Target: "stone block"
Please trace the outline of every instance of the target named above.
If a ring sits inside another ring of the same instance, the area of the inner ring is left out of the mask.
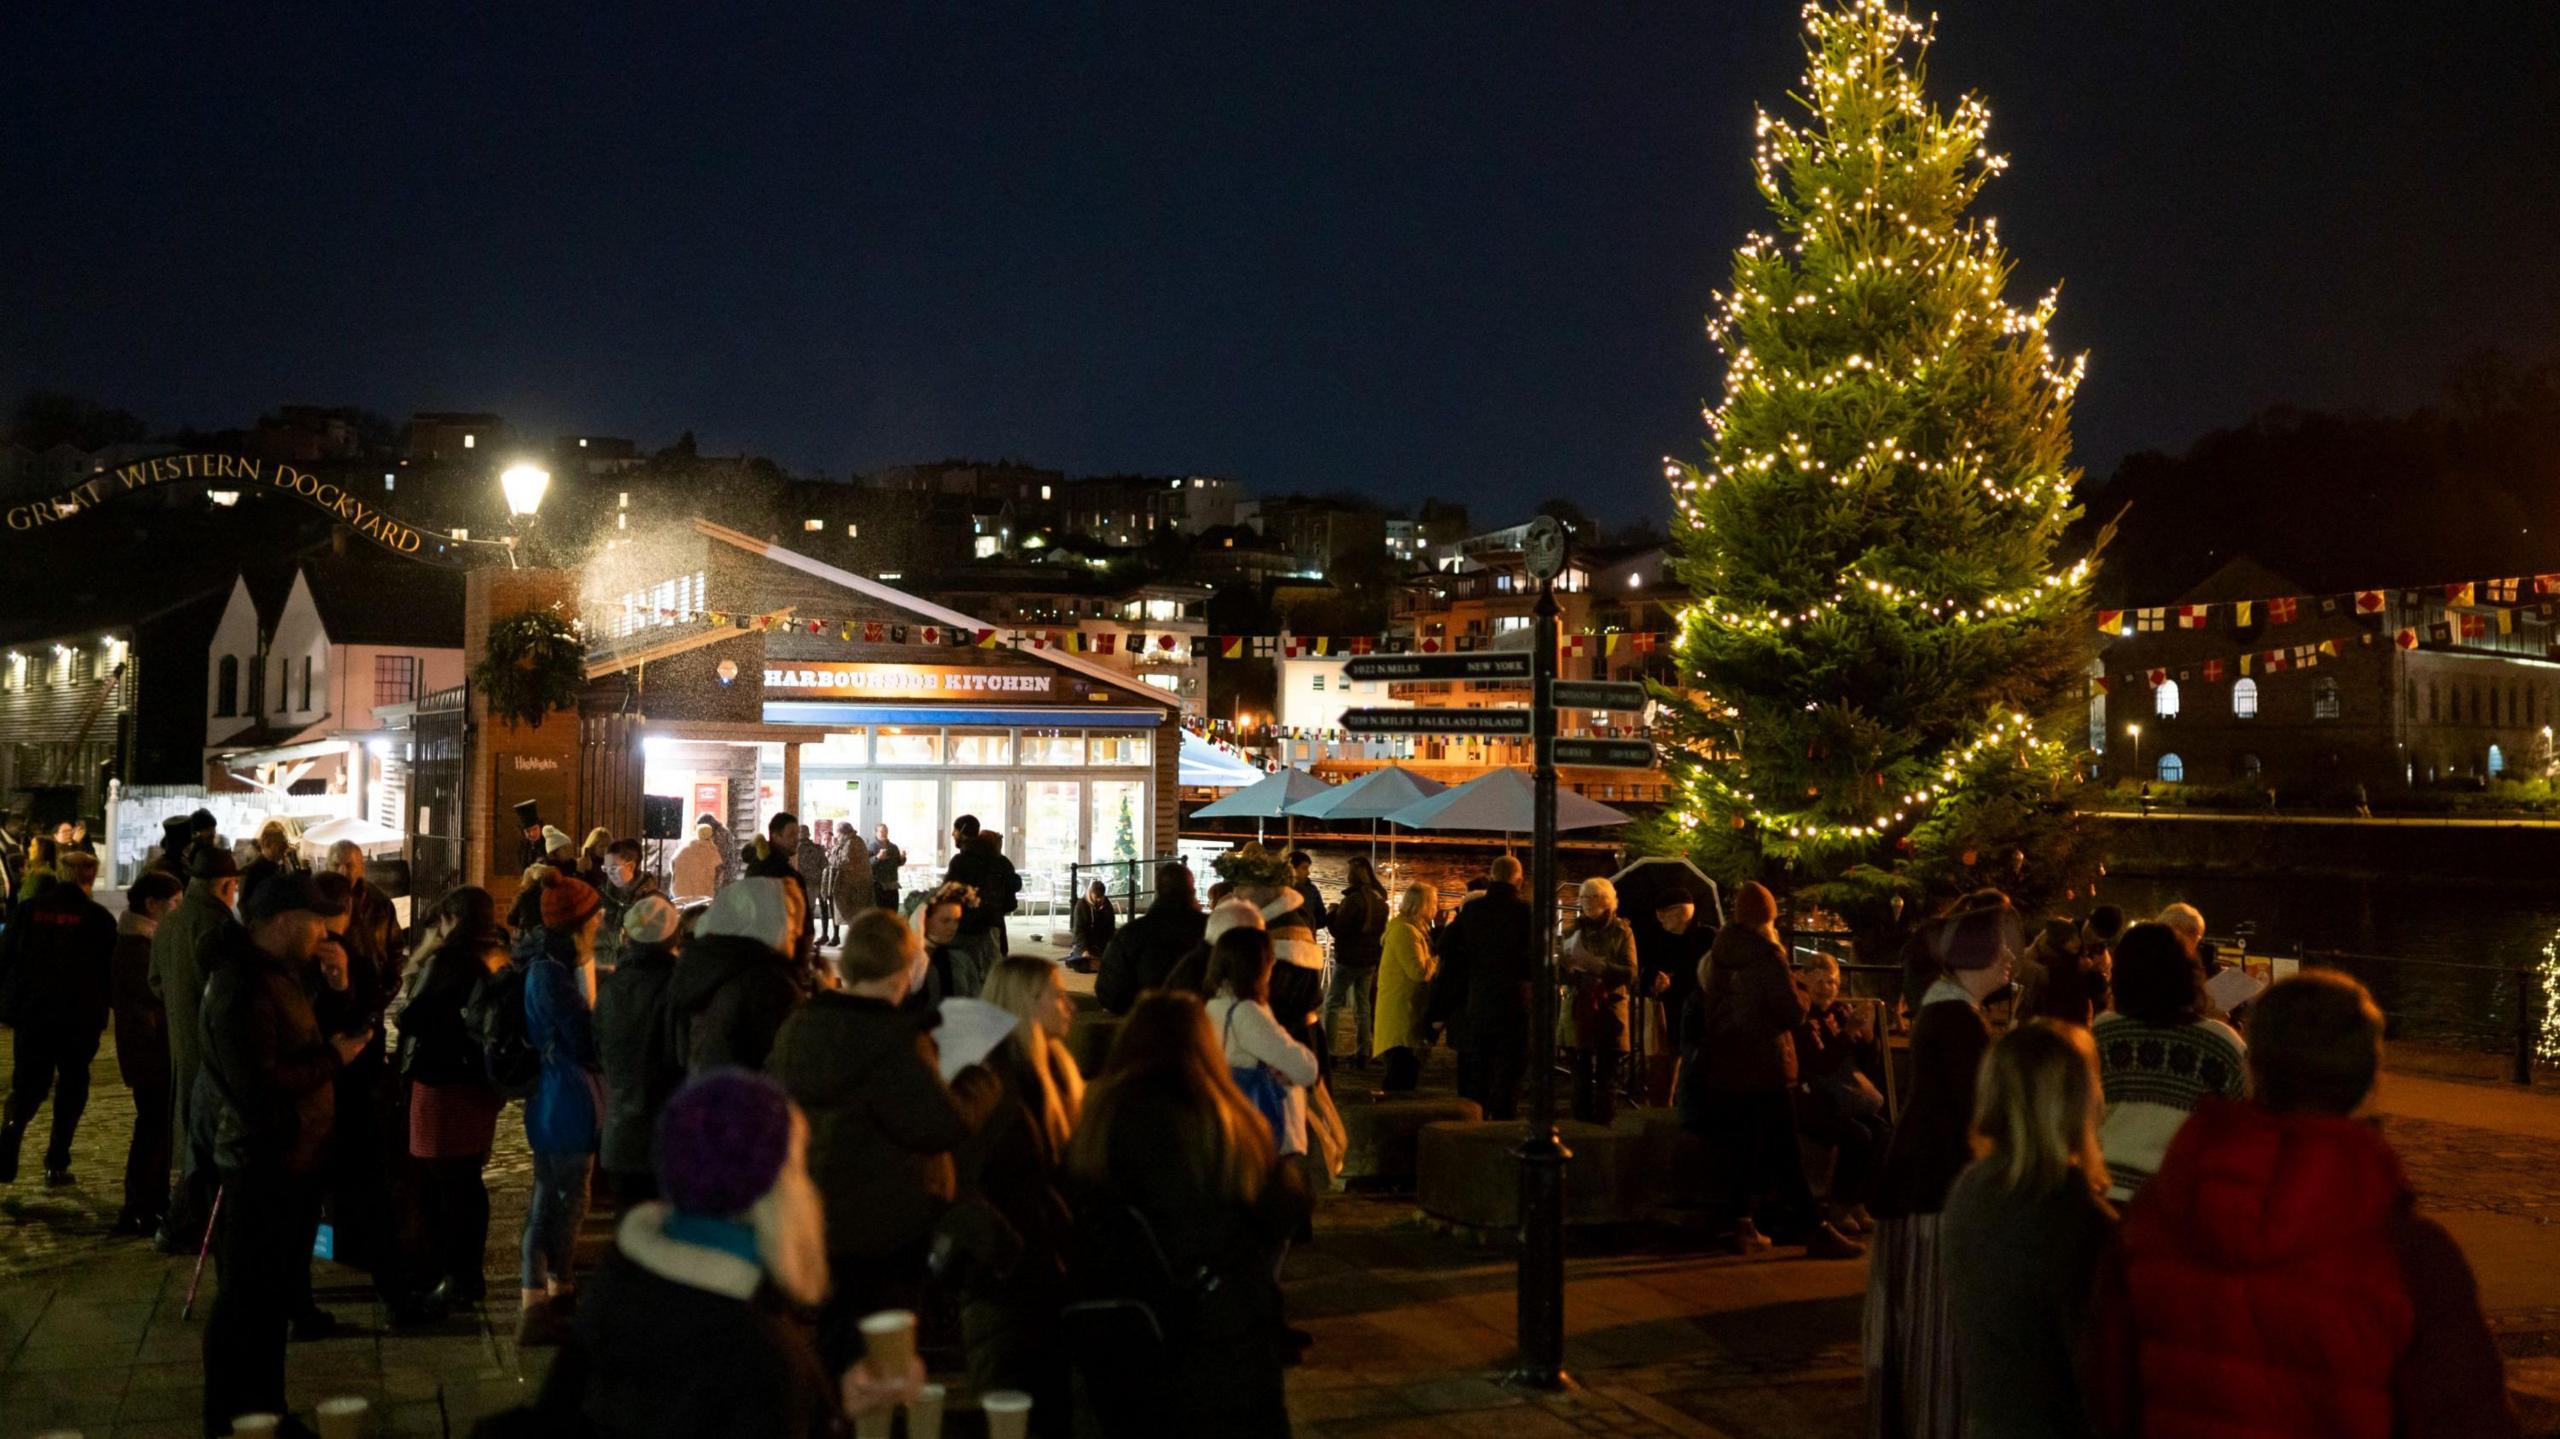
[[[1518,1227],[1519,1150],[1526,1137],[1526,1123],[1441,1121],[1424,1125],[1419,1136],[1417,1201],[1425,1214],[1443,1222],[1485,1231],[1513,1231]],[[1630,1223],[1642,1217],[1652,1203],[1645,1127],[1632,1117],[1611,1128],[1566,1120],[1559,1127],[1568,1156],[1565,1189],[1565,1221],[1568,1226],[1589,1227]]]
[[[1383,1098],[1363,1103],[1341,1103],[1340,1108],[1347,1138],[1343,1180],[1383,1188],[1410,1188],[1418,1173],[1419,1137],[1426,1126],[1443,1122],[1472,1123],[1482,1121],[1481,1108],[1474,1101],[1453,1097],[1414,1097]]]
[[[1074,1017],[1066,1042],[1067,1048],[1088,1080],[1100,1073],[1122,1021],[1120,1017],[1096,1008],[1079,1010]]]

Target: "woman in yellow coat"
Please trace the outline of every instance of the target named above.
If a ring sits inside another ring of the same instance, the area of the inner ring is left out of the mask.
[[[1419,883],[1408,885],[1399,895],[1396,910],[1385,929],[1378,977],[1372,1053],[1384,1060],[1383,1091],[1408,1093],[1418,1085],[1422,1049],[1427,1045],[1424,1016],[1428,1006],[1428,987],[1438,968],[1426,930],[1436,894],[1428,887]]]

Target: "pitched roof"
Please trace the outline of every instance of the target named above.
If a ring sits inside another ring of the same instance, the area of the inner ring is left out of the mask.
[[[2275,572],[2245,554],[2228,561],[2179,598],[2180,604],[2225,603],[2241,600],[2261,600],[2273,597],[2303,595],[2310,592],[2291,577]]]
[[[459,648],[463,645],[464,580],[462,572],[387,556],[378,557],[351,550],[343,555],[324,554],[305,561],[302,567],[325,630],[333,643]]]

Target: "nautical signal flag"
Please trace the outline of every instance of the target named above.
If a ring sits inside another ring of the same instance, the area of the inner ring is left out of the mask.
[[[2176,608],[2177,626],[2182,629],[2202,629],[2206,623],[2207,605],[2184,605]]]
[[[2168,677],[2165,668],[2152,668],[2146,672],[2146,681],[2151,687],[2156,688],[2165,683]]]
[[[2125,622],[2125,610],[2099,610],[2097,614],[2097,628],[2100,633],[2115,636],[2124,636],[2128,631]]]
[[[2487,581],[2488,602],[2494,604],[2514,604],[2517,600],[2521,581],[2516,578],[2501,578]]]
[[[2298,611],[2298,602],[2296,598],[2288,596],[2272,598],[2267,602],[2269,622],[2275,624],[2288,624],[2295,621]]]
[[[2354,611],[2361,616],[2377,616],[2383,612],[2385,605],[2385,597],[2383,592],[2378,590],[2359,590],[2354,593]]]
[[[2165,629],[2165,610],[2161,608],[2145,608],[2136,611],[2136,627],[2139,632],[2157,632]]]
[[[2402,650],[2413,650],[2419,646],[2419,635],[2414,627],[2403,627],[2397,632],[2394,643]]]
[[[2456,584],[2449,584],[2444,587],[2444,598],[2446,604],[2454,606],[2469,606],[2475,603],[2475,585],[2469,581]]]
[[[2223,677],[2225,667],[2220,659],[2205,661],[2202,667],[2203,678],[2209,683],[2219,683]]]
[[[2250,627],[2254,617],[2255,602],[2250,600],[2240,600],[2231,605],[2234,612],[2233,624],[2235,629]]]

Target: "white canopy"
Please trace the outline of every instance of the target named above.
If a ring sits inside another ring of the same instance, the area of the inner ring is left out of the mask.
[[[1329,787],[1307,770],[1290,767],[1267,775],[1257,782],[1212,802],[1194,812],[1193,818],[1277,818],[1288,814],[1293,803],[1326,792]]]
[[[1449,786],[1403,767],[1390,765],[1293,804],[1290,813],[1302,817],[1340,820],[1377,819],[1389,817],[1423,799],[1444,792]]]
[[[1535,829],[1533,778],[1526,771],[1498,767],[1468,782],[1422,800],[1387,817],[1391,823],[1413,829],[1494,831],[1513,834],[1528,833]],[[1560,831],[1593,828],[1629,822],[1628,815],[1586,798],[1560,785],[1556,797],[1556,828]]]
[[[1181,734],[1179,757],[1179,783],[1186,787],[1231,789],[1255,783],[1264,777],[1264,772],[1250,761],[1214,745],[1185,729]]]
[[[401,832],[362,817],[336,817],[307,826],[301,832],[300,841],[302,845],[322,850],[341,840],[350,841],[367,850],[401,845],[405,837]]]

